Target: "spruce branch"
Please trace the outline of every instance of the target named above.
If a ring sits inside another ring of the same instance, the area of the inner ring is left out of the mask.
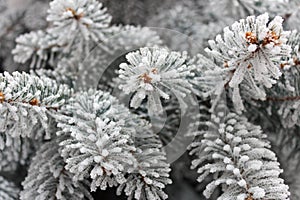
[[[85,51],[90,51],[90,46],[94,43],[100,42],[102,43],[107,41],[109,37],[113,34],[116,28],[110,26],[111,16],[106,12],[107,8],[103,8],[102,3],[95,0],[76,1],[70,0],[66,1],[62,0],[56,0],[51,2],[48,12],[47,20],[51,25],[44,30],[35,31],[19,36],[16,40],[17,46],[12,52],[14,55],[15,62],[24,63],[30,59],[30,69],[36,69],[48,67],[57,68],[57,60],[67,56],[69,57],[74,54],[77,56]],[[76,31],[79,28],[80,32]]]
[[[282,171],[279,167],[275,154],[269,149],[270,145],[260,127],[249,123],[245,117],[236,115],[235,113],[226,113],[226,108],[223,107],[224,110],[219,110],[211,115],[211,121],[206,122],[207,130],[201,135],[202,140],[191,145],[192,150],[191,153],[197,157],[192,164],[192,168],[197,168],[200,175],[197,181],[202,182],[211,173],[216,175],[212,182],[207,185],[203,193],[208,199],[219,185],[222,187],[222,192],[218,199],[228,199],[228,198],[240,200],[249,199],[276,199],[280,200],[289,198],[288,186],[283,183],[283,179],[278,177]],[[218,108],[223,108],[219,106]]]
[[[111,16],[106,13],[107,9],[102,7],[102,3],[95,0],[85,0],[81,1],[77,0],[55,0],[50,3],[50,8],[48,11],[47,21],[52,22],[53,26],[48,31],[53,35],[58,37],[58,44],[64,44],[67,42],[70,46],[74,42],[78,42],[80,43],[84,41],[92,40],[96,42],[101,41],[107,41],[107,35],[111,33],[112,29],[110,29]]]
[[[119,196],[123,190],[128,197],[128,200],[136,199],[137,200],[153,200],[151,199],[163,200],[168,198],[168,195],[164,191],[166,185],[173,183],[169,176],[170,170],[171,172],[170,166],[167,162],[166,158],[166,154],[162,151],[162,145],[161,141],[158,136],[154,134],[147,127],[141,127],[137,132],[135,136],[135,143],[136,151],[133,152],[133,155],[136,160],[137,164],[133,166],[129,167],[126,178],[126,182],[122,183],[117,189],[117,193]]]
[[[71,98],[69,102],[62,110],[62,115],[59,120],[58,126],[61,130],[60,134],[66,134],[71,136],[71,139],[62,142],[61,144],[63,147],[62,154],[66,161],[66,169],[75,174],[74,180],[82,180],[89,177],[92,179],[91,186],[91,190],[95,191],[99,186],[102,191],[106,189],[108,184],[111,187],[124,182],[125,178],[124,176],[127,166],[136,164],[131,152],[135,151],[132,140],[132,134],[129,130],[123,129],[118,124],[123,123],[109,114],[114,111],[110,108],[113,101],[115,101],[108,93],[104,93],[100,91],[90,90],[87,92],[82,92]]]
[[[48,63],[51,66],[53,66],[55,62],[54,61],[55,53],[59,52],[65,45],[61,45],[57,44],[57,38],[49,34],[44,31],[38,30],[40,31],[33,31],[29,33],[19,36],[16,40],[17,46],[11,51],[14,56],[14,61],[18,63],[25,63],[30,60],[30,68],[32,69],[45,67]]]
[[[119,186],[118,195],[126,187],[125,192],[131,200],[135,194],[135,199],[144,199],[146,200],[160,197],[165,200],[166,195],[162,190],[170,181],[168,178],[169,166],[166,162],[166,155],[162,152],[160,139],[152,133],[148,123],[136,116],[130,113],[128,109],[121,105],[110,95],[100,91],[90,90],[87,92],[82,92],[71,98],[69,102],[62,110],[62,116],[59,116],[59,126],[61,130],[60,134],[66,134],[71,136],[71,139],[62,142],[62,154],[67,163],[66,168],[75,174],[75,180],[82,180],[88,177],[92,179],[91,186],[91,190],[94,191],[98,188],[105,190],[107,186]],[[136,185],[131,184],[136,183]]]
[[[231,77],[228,83],[229,87],[233,89],[232,99],[236,107],[237,111],[241,112],[244,108],[240,92],[240,85],[246,82],[246,85],[249,91],[255,94],[254,98],[258,99],[265,100],[266,96],[265,88],[271,88],[277,81],[281,75],[280,68],[278,67],[282,57],[290,57],[291,47],[287,44],[289,32],[283,31],[282,23],[283,19],[277,15],[270,23],[268,14],[264,14],[257,17],[251,16],[234,23],[231,28],[227,27],[224,30],[224,36],[218,35],[215,41],[213,40],[209,41],[210,47],[206,49],[207,53],[220,64],[229,69],[228,76]]]
[[[142,48],[136,52],[132,52],[126,55],[128,63],[121,63],[120,66],[119,75],[120,83],[119,88],[123,90],[127,94],[134,94],[130,103],[131,107],[137,108],[141,105],[142,101],[147,98],[147,107],[150,113],[159,113],[163,110],[160,98],[169,99],[170,97],[170,93],[174,93],[180,101],[184,102],[183,98],[187,95],[191,93],[191,85],[186,78],[194,76],[190,71],[194,66],[186,66],[186,56],[176,52],[171,52],[166,49],[155,47],[151,48]]]
[[[56,55],[56,59],[60,58],[53,70],[49,69],[38,69],[31,72],[41,77],[48,77],[55,80],[59,83],[68,85],[75,90],[82,90],[95,89],[99,87],[108,85],[112,82],[112,78],[116,76],[115,69],[116,71],[119,65],[112,65],[112,62],[119,58],[119,56],[131,50],[134,50],[141,47],[148,46],[161,45],[162,42],[157,33],[148,28],[137,26],[138,27],[126,25],[128,26],[112,26],[113,32],[104,45],[94,43],[90,45],[94,47],[87,52],[78,52],[77,48],[71,49],[70,55],[66,56],[64,52],[59,51]],[[132,38],[137,38],[133,40]]]
[[[0,105],[1,119],[0,117],[1,130],[12,137],[16,137],[20,136],[25,137],[44,137],[42,136],[34,136],[34,128],[37,126],[41,126],[46,132],[46,137],[50,137],[49,133],[47,132],[50,122],[51,115],[57,111],[65,102],[71,94],[71,90],[65,85],[57,85],[56,82],[50,79],[43,79],[23,73],[15,72],[11,74],[6,72],[0,75]]]
[[[27,177],[22,184],[24,188],[20,194],[20,200],[37,199],[66,200],[71,199],[78,200],[87,199],[91,200],[93,199],[88,189],[89,181],[85,180],[78,182],[73,179],[73,174],[65,169],[65,163],[63,159],[60,155],[61,148],[59,145],[60,142],[67,139],[65,136],[60,138],[55,138],[51,141],[47,142],[40,147],[33,159],[30,165]]]
[[[279,116],[281,117],[281,121],[285,127],[292,127],[296,125],[300,126],[300,68],[298,62],[297,62],[300,58],[300,49],[299,45],[300,39],[300,35],[297,31],[293,31],[289,38],[288,43],[292,48],[291,57],[282,57],[282,63],[285,63],[281,70],[283,75],[279,80],[275,87],[269,90],[266,99],[270,101],[270,105],[277,107],[277,111]]]
[[[128,175],[125,183],[121,184],[118,188],[117,194],[121,194],[122,189],[128,197],[128,200],[136,199],[137,200],[167,199],[168,195],[162,190],[166,187],[165,186],[172,183],[171,179],[169,178],[170,166],[166,162],[166,155],[156,148],[139,148],[139,146],[134,156],[137,160],[137,166],[130,169],[130,173]]]

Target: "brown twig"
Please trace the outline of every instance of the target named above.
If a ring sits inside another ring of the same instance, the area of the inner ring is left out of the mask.
[[[15,103],[20,103],[20,102],[19,102],[9,99],[11,100],[7,100],[6,101],[5,96],[1,91],[0,94],[0,103],[4,103],[4,102],[12,104]],[[22,101],[21,103],[28,104],[32,105],[33,106],[37,106],[41,107],[41,105],[38,99],[36,98],[33,99],[28,102],[24,101]],[[58,111],[59,108],[57,107],[46,106],[44,107],[48,110],[53,110]]]

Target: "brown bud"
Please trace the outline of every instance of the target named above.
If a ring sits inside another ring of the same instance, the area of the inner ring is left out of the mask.
[[[80,20],[83,16],[83,13],[77,14],[75,10],[71,8],[67,8],[66,11],[71,11],[71,12],[76,20]]]
[[[30,105],[35,106],[39,105],[39,103],[38,99],[35,98],[33,99],[29,102]]]
[[[253,44],[257,44],[258,42],[258,40],[256,36],[251,32],[246,32],[245,35],[246,40],[250,43]]]
[[[139,77],[145,82],[143,83],[151,83],[152,79],[147,73],[145,73]]]
[[[274,31],[270,31],[266,34],[268,35],[264,38],[263,43],[264,46],[272,42],[276,45],[280,45],[281,43],[279,40],[279,36],[277,35],[276,34]]]
[[[246,198],[245,200],[254,200],[254,199],[251,195],[247,197]]]
[[[5,96],[2,91],[1,93],[0,91],[0,103],[3,103],[5,100]]]
[[[159,71],[155,68],[154,68],[150,71],[154,74],[157,74],[158,72]]]
[[[223,67],[228,68],[229,66],[227,61],[225,61],[223,65]]]

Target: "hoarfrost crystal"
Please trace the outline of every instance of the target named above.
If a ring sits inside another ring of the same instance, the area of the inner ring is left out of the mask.
[[[125,63],[120,64],[119,77],[121,80],[119,88],[123,90],[127,94],[133,93],[133,96],[130,105],[135,108],[139,107],[143,100],[147,98],[148,108],[150,112],[156,113],[162,111],[161,97],[168,100],[173,92],[177,98],[182,100],[185,96],[191,92],[191,84],[187,81],[187,77],[194,75],[190,71],[192,66],[186,66],[186,57],[176,52],[170,52],[169,50],[162,48],[154,47],[152,48],[142,48],[138,51],[127,54],[126,58],[129,64]]]
[[[85,40],[89,40],[91,39],[96,42],[101,41],[105,41],[109,32],[110,34],[110,28],[111,16],[106,13],[106,8],[103,8],[101,3],[95,0],[55,0],[50,3],[50,8],[48,11],[48,15],[47,19],[49,22],[53,22],[53,27],[49,29],[49,32],[56,36],[58,36],[60,44],[66,44],[64,43],[74,42],[75,39],[82,38]]]
[[[264,14],[257,17],[251,16],[234,23],[230,28],[228,27],[224,28],[223,38],[219,34],[214,41],[214,40],[209,41],[210,47],[206,49],[206,52],[215,59],[221,65],[229,69],[228,77],[232,77],[228,83],[229,87],[233,88],[233,101],[239,111],[244,109],[241,98],[239,88],[241,84],[246,82],[249,89],[256,94],[253,98],[258,99],[265,100],[266,97],[265,88],[270,88],[281,75],[280,66],[279,66],[281,57],[289,57],[292,48],[287,43],[288,37],[290,32],[283,31],[283,19],[277,15],[270,23],[268,14]]]

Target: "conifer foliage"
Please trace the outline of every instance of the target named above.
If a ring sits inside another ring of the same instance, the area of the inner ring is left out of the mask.
[[[248,199],[287,199],[289,195],[288,186],[284,185],[283,180],[278,176],[282,171],[279,167],[276,156],[270,149],[269,143],[266,139],[267,135],[263,134],[261,128],[248,122],[246,118],[238,116],[234,113],[226,113],[226,108],[220,109],[221,105],[211,116],[211,120],[206,123],[205,131],[202,136],[204,138],[199,142],[191,144],[191,154],[195,154],[197,158],[192,163],[192,167],[197,169],[197,171],[200,175],[197,180],[202,183],[211,172],[216,174],[215,179],[207,185],[203,193],[206,198],[210,198],[216,187],[222,184],[224,193],[218,199],[235,199],[239,200]]]
[[[0,49],[0,63],[7,71],[0,73],[0,199],[7,200],[79,200],[83,199],[174,200],[192,200],[205,198],[215,200],[296,200],[300,197],[299,188],[300,179],[299,172],[300,86],[300,39],[299,0],[224,0],[220,1],[168,0],[161,2],[160,8],[155,8],[152,1],[131,1],[129,10],[124,7],[124,16],[146,16],[143,23],[161,28],[146,27],[132,24],[114,24],[114,21],[127,21],[118,19],[114,20],[107,1],[95,0],[29,0],[22,4],[17,0],[0,1]],[[141,8],[152,8],[153,12],[142,13]],[[15,70],[12,66],[23,67]]]

